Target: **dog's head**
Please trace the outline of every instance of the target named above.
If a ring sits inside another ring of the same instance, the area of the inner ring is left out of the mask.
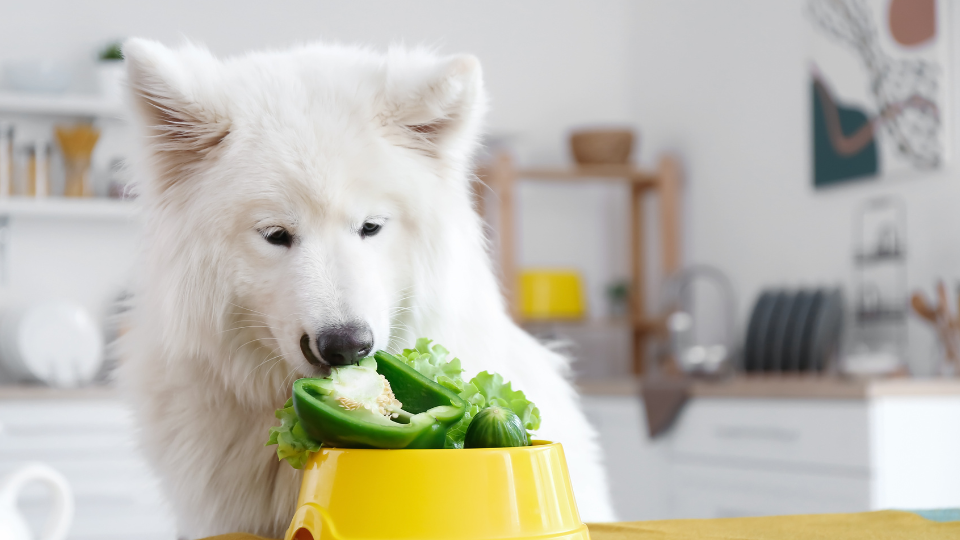
[[[279,373],[313,376],[325,373],[331,365],[353,362],[376,349],[387,347],[411,306],[412,291],[433,272],[426,260],[441,260],[445,230],[465,226],[445,218],[453,212],[471,212],[467,177],[485,103],[478,60],[470,56],[438,57],[426,51],[393,49],[384,56],[353,48],[320,46],[220,60],[194,45],[173,51],[155,42],[131,39],[124,47],[133,99],[146,144],[139,190],[149,212],[145,302],[156,314],[162,341],[183,341],[186,334],[194,348],[231,346],[228,373],[260,379],[250,362],[285,363]]]

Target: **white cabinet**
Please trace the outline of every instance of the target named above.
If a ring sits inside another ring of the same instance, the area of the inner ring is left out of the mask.
[[[960,508],[960,395],[940,396],[899,396],[870,400],[871,469],[874,481],[871,492],[871,508]]]
[[[865,402],[857,400],[830,400],[701,398],[687,402],[670,435],[672,452],[675,459],[711,463],[721,463],[732,466],[739,464],[751,468],[774,468],[780,470],[836,470],[854,474],[867,474],[869,460],[868,437],[868,409]]]
[[[892,391],[892,386],[874,382],[844,397],[799,397],[796,392],[781,392],[792,397],[771,397],[777,390],[752,396],[724,394],[719,388],[698,387],[669,432],[653,440],[648,438],[642,400],[634,393],[584,395],[583,402],[588,417],[597,428],[606,457],[617,518],[623,520],[699,518],[807,513],[852,512],[886,508],[910,509],[960,507],[960,383],[930,393],[920,385]],[[175,539],[175,527],[149,470],[136,449],[131,415],[111,392],[84,391],[73,394],[48,391],[12,392],[0,388],[0,475],[27,461],[44,461],[61,471],[71,483],[77,500],[77,513],[70,540]],[[42,520],[46,494],[39,489],[26,493],[20,504],[35,526]]]
[[[598,429],[607,458],[613,492],[620,519],[708,518],[808,513],[854,512],[889,508],[912,509],[960,507],[960,383],[905,381],[849,383],[849,389],[836,386],[829,392],[809,382],[805,388],[766,381],[756,386],[763,391],[754,392],[749,384],[740,384],[735,392],[720,385],[698,384],[669,432],[653,440],[648,439],[642,403],[637,395],[586,395],[583,404]]]
[[[661,440],[650,441],[647,436],[643,405],[638,397],[617,395],[584,395],[581,400],[589,421],[597,429],[604,454],[612,498],[617,519],[627,521],[662,519],[671,515],[669,503],[663,492],[670,481],[670,472],[666,446]]]
[[[668,437],[670,458],[676,474],[671,490],[678,505],[676,509],[681,517],[717,517],[735,515],[764,515],[788,513],[861,511],[889,508],[915,509],[960,507],[960,396],[902,395],[880,395],[854,399],[696,398],[683,411]]]
[[[674,471],[673,482],[666,489],[674,503],[673,517],[727,517],[807,513],[854,512],[871,509],[872,470],[870,465],[869,408],[865,401],[849,400],[698,398],[688,403],[665,439],[669,446],[669,460]]]
[[[117,399],[106,393],[84,392],[77,395],[47,399],[32,397],[0,397],[0,477],[25,462],[41,461],[57,469],[69,480],[76,500],[76,515],[68,539],[73,540],[125,540],[130,538],[168,540],[176,538],[173,520],[164,505],[154,479],[135,447],[134,426],[128,411]],[[47,493],[38,486],[25,491],[19,505],[35,530],[39,531],[49,504]],[[50,395],[50,390],[37,392]]]

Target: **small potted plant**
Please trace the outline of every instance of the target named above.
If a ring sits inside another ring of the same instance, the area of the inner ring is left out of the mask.
[[[121,42],[117,41],[110,43],[99,52],[99,60],[97,68],[97,74],[101,96],[112,101],[116,101],[121,100],[124,86],[125,74]]]

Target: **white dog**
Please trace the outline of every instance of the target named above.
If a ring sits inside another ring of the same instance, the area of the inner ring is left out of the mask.
[[[599,521],[613,519],[599,448],[566,376],[568,362],[533,339],[509,319],[488,257],[481,222],[471,203],[471,167],[486,104],[480,66],[473,56],[438,57],[427,51],[396,48],[383,55],[356,48],[318,45],[220,60],[196,45],[173,50],[154,42],[134,39],[123,47],[145,152],[137,164],[145,227],[143,254],[128,332],[118,345],[125,360],[118,377],[137,413],[142,447],[160,479],[184,535],[194,538],[237,530],[281,538],[294,511],[301,476],[264,445],[277,408],[289,397],[294,378],[326,375],[330,365],[351,362],[373,350],[409,348],[417,336],[431,337],[459,357],[470,375],[482,370],[498,371],[538,405],[543,419],[540,437],[563,442],[583,519]]]

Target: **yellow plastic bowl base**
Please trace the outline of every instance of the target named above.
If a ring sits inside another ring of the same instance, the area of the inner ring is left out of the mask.
[[[449,450],[375,450],[324,448],[312,456],[306,464],[296,512],[284,540],[368,540],[406,539],[429,540],[545,539],[589,540],[588,533],[578,514],[561,444],[535,441],[533,446],[517,448]]]

